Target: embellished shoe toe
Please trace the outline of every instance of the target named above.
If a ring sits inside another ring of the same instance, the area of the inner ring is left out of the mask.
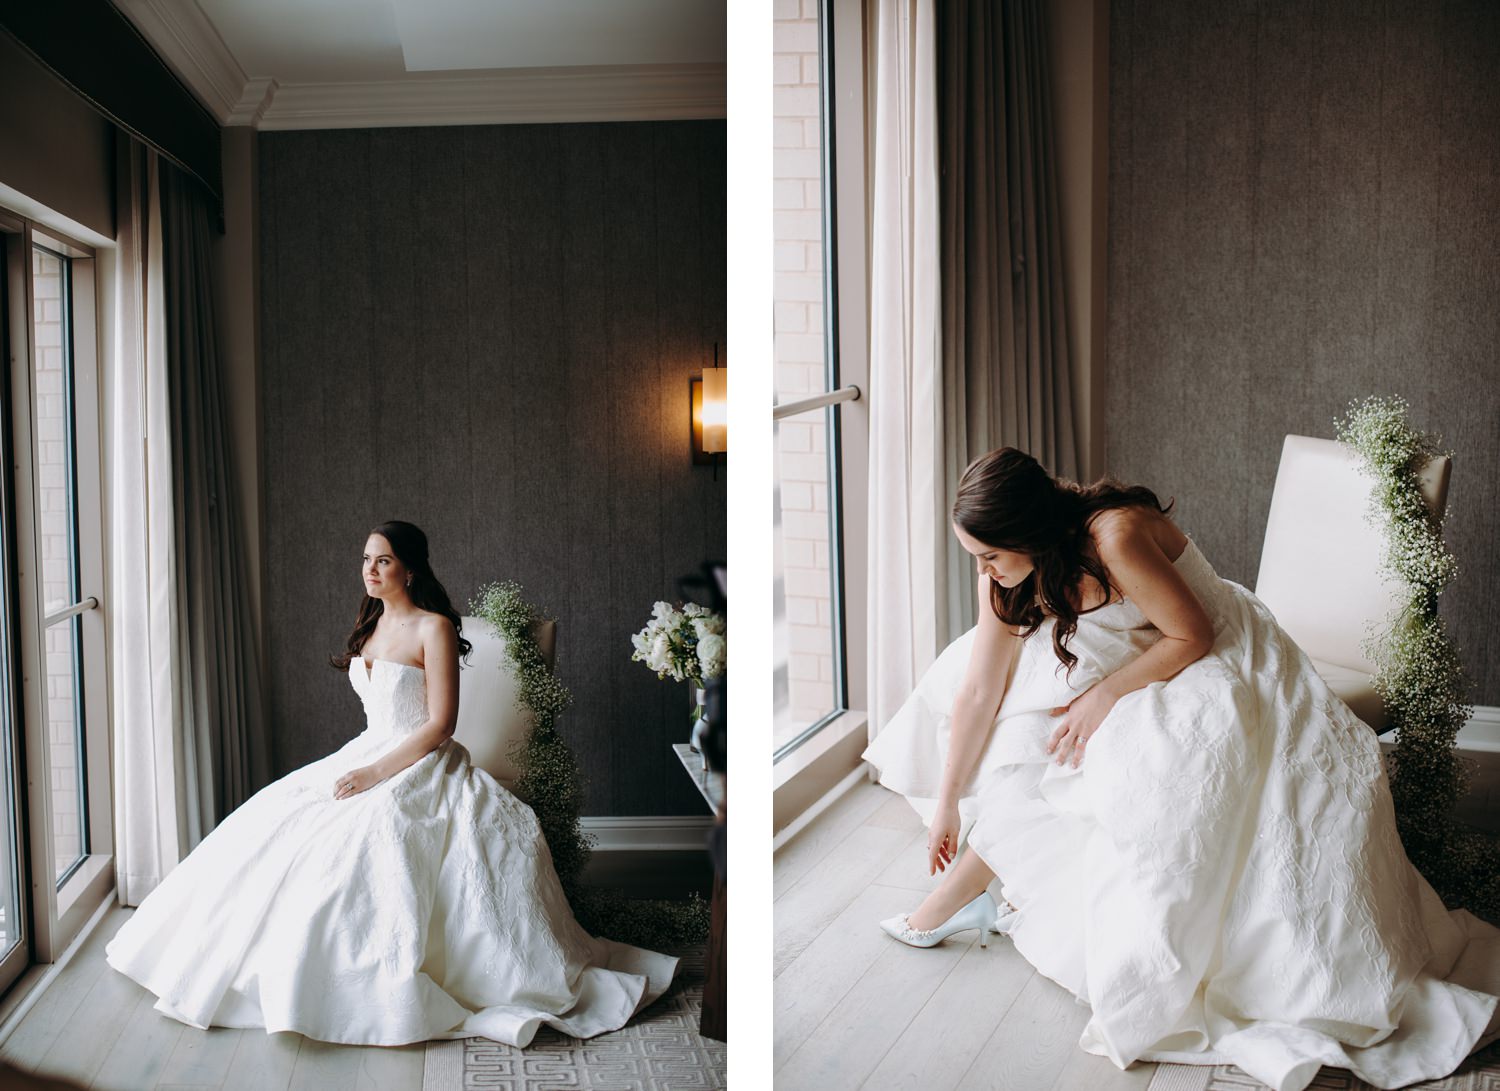
[[[988,933],[997,916],[997,907],[992,897],[985,891],[956,912],[946,921],[931,930],[919,930],[911,928],[908,913],[879,922],[881,928],[895,939],[914,947],[932,947],[954,933],[974,929],[978,931],[980,947],[987,947]]]
[[[909,914],[903,914],[881,921],[880,926],[887,934],[909,945],[919,947],[927,947],[935,945],[939,940],[933,938],[937,929],[924,931],[912,929],[909,923]]]

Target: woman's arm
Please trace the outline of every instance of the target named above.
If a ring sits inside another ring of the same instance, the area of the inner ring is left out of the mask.
[[[977,592],[979,598],[977,632],[968,665],[951,710],[948,752],[940,785],[938,802],[929,840],[929,872],[944,870],[956,848],[959,828],[958,805],[960,795],[986,743],[1012,675],[1022,642],[1018,635],[996,617],[989,601],[989,576],[979,576]]]
[[[1100,522],[1095,545],[1112,581],[1162,635],[1149,649],[1091,687],[1064,709],[1053,709],[1054,713],[1066,712],[1047,747],[1060,765],[1070,757],[1076,767],[1082,756],[1082,747],[1121,697],[1153,682],[1167,680],[1212,649],[1215,629],[1205,609],[1145,526],[1123,517]]]
[[[454,734],[458,703],[458,656],[457,633],[452,623],[439,615],[422,619],[421,628],[428,708],[428,720],[387,753],[367,766],[352,771],[340,779],[353,781],[353,794],[364,791],[412,765]]]

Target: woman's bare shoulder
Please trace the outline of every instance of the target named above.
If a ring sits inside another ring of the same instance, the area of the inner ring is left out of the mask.
[[[1175,560],[1187,545],[1187,535],[1166,515],[1149,507],[1133,505],[1128,507],[1112,508],[1096,513],[1090,521],[1089,531],[1098,553],[1102,557],[1139,548],[1150,542],[1170,560]]]

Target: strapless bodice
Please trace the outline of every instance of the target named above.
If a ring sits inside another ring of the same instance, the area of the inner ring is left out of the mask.
[[[373,659],[368,667],[363,657],[356,655],[350,662],[349,674],[352,685],[364,704],[367,720],[367,731],[378,736],[407,736],[427,721],[428,714],[424,669],[387,659]]]
[[[1187,544],[1172,565],[1203,604],[1212,619],[1218,624],[1224,590],[1222,582],[1193,539],[1189,536]],[[1079,615],[1079,624],[1090,623],[1109,629],[1119,631],[1153,627],[1139,607],[1127,597]]]

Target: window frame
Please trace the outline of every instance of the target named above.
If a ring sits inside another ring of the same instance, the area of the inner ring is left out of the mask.
[[[831,407],[837,433],[830,431],[830,568],[835,572],[836,648],[844,705],[778,751],[773,768],[773,826],[778,846],[795,833],[827,794],[863,772],[861,754],[867,742],[867,581],[869,415],[866,396]],[[868,392],[868,208],[867,134],[873,118],[867,75],[873,45],[862,0],[820,0],[819,19],[825,254],[825,353],[831,362],[829,390],[851,385]]]
[[[9,771],[8,795],[13,802],[17,835],[0,848],[1,858],[18,881],[15,896],[20,932],[17,943],[0,955],[0,989],[8,988],[22,976],[33,960],[35,908],[26,893],[31,879],[27,863],[26,831],[29,827],[25,738],[22,730],[5,730],[6,725],[22,725],[21,710],[13,680],[21,677],[16,628],[11,622],[10,604],[18,602],[12,534],[3,534],[3,527],[14,527],[13,489],[9,475],[0,475],[0,609],[0,714],[0,776]],[[0,331],[5,339],[0,351],[7,377],[12,359],[29,359],[27,323],[13,321],[17,313],[25,315],[26,251],[19,241],[13,247],[9,238],[22,236],[25,224],[0,212],[0,311]],[[0,382],[0,458],[11,463],[10,395],[8,382]]]
[[[91,718],[83,693],[88,661],[84,655],[81,611],[97,606],[97,599],[82,596],[81,537],[79,523],[79,494],[75,338],[78,326],[75,316],[74,268],[75,255],[56,249],[59,244],[50,237],[33,232],[31,251],[41,251],[62,263],[60,309],[66,314],[66,339],[63,345],[62,396],[66,410],[64,476],[67,493],[66,520],[68,594],[57,610],[47,610],[55,604],[43,598],[42,638],[44,645],[49,631],[65,624],[74,668],[72,675],[72,703],[75,719],[82,718],[82,744],[75,771],[79,809],[80,853],[68,862],[55,881],[60,892],[87,861],[90,845],[91,807],[85,804],[89,796],[88,728]],[[47,572],[45,563],[37,564],[45,588]],[[40,452],[33,447],[34,464],[41,466]],[[92,268],[81,270],[92,285]],[[34,401],[30,407],[34,416],[38,411]],[[36,360],[32,359],[32,373],[35,378]]]
[[[772,761],[775,766],[850,711],[847,652],[843,546],[842,411],[848,400],[826,405],[818,403],[844,386],[841,364],[839,259],[837,120],[835,116],[837,59],[834,32],[840,21],[831,10],[831,0],[818,0],[818,81],[822,273],[822,316],[825,390],[796,402],[813,401],[813,405],[777,419],[795,420],[822,413],[826,450],[830,614],[830,656],[834,665],[832,708],[773,750]]]
[[[0,208],[0,225],[10,277],[18,277],[5,304],[11,310],[12,344],[5,393],[4,417],[12,472],[4,485],[9,494],[13,533],[14,672],[25,780],[24,811],[32,961],[54,962],[96,913],[114,887],[113,819],[105,603],[101,380],[103,308],[108,267],[97,250],[62,232]],[[68,257],[70,270],[75,542],[79,604],[74,624],[82,665],[75,684],[84,721],[84,749],[79,771],[87,792],[78,801],[85,810],[86,851],[59,884],[55,865],[47,723],[45,631],[47,616],[41,572],[39,465],[36,433],[34,295],[30,264],[34,245]]]

